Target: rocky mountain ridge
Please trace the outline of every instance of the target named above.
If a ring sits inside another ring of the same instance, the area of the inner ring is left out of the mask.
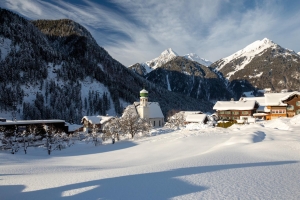
[[[255,91],[266,88],[270,88],[276,92],[280,92],[283,88],[292,91],[299,90],[300,82],[299,78],[300,76],[300,56],[293,51],[282,47],[281,46],[266,38],[259,40],[252,43],[244,48],[229,56],[221,59],[213,63],[211,66],[224,80],[228,86],[228,89],[235,93],[236,96],[241,94],[241,91]]]
[[[156,58],[152,59],[152,60],[141,63],[137,63],[129,67],[129,68],[133,70],[137,73],[143,76],[147,75],[147,74],[156,69],[160,67],[166,63],[179,56],[172,48],[169,48],[165,50]],[[184,57],[189,60],[197,62],[202,65],[207,66],[208,66],[212,63],[210,61],[202,58],[196,54],[194,53],[190,53],[183,56],[181,57]]]

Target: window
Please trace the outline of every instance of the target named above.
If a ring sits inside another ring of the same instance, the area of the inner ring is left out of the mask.
[[[232,114],[235,115],[239,115],[239,112],[237,111],[233,111]]]
[[[296,115],[299,115],[300,114],[300,110],[299,108],[296,112]]]
[[[296,106],[300,107],[300,101],[297,101],[296,104]]]
[[[288,105],[287,108],[287,110],[292,111],[290,110],[294,110],[294,106],[292,105]]]
[[[248,111],[242,111],[242,114],[248,114]]]
[[[225,111],[225,114],[231,114],[231,111]]]
[[[218,113],[223,114],[224,114],[224,111],[221,111]]]
[[[161,126],[161,121],[159,119],[159,126]]]

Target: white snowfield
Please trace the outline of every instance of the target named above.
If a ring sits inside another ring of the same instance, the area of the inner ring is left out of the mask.
[[[16,199],[29,200],[41,199],[45,200],[62,199],[128,199],[132,200],[189,199],[277,199],[300,199],[300,115],[293,118],[285,118],[248,125],[234,125],[228,129],[196,126],[174,131],[169,129],[155,129],[150,136],[142,137],[132,140],[117,142],[113,145],[108,143],[96,147],[88,144],[78,143],[61,151],[54,151],[49,157],[43,148],[28,149],[28,154],[24,154],[21,150],[14,155],[1,151],[0,156],[0,200]]]

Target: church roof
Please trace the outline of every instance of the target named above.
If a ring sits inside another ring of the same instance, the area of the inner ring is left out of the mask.
[[[148,102],[147,105],[149,108],[149,118],[164,118],[164,116],[161,110],[160,106],[158,102]],[[136,107],[140,105],[140,102],[134,102],[134,106]]]

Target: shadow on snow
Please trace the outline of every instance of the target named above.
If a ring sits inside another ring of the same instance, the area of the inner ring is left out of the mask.
[[[297,161],[280,161],[276,162],[270,162],[252,163],[206,166],[182,168],[166,171],[132,175],[103,179],[72,184],[53,188],[49,188],[36,191],[22,192],[26,187],[22,185],[0,186],[0,190],[1,198],[8,200],[11,199],[20,199],[24,200],[29,199],[31,200],[36,199],[50,200],[55,199],[132,199],[166,199],[174,197],[203,191],[209,187],[193,185],[179,179],[176,177],[213,172],[223,170],[257,167],[272,166],[291,164],[298,163]]]

